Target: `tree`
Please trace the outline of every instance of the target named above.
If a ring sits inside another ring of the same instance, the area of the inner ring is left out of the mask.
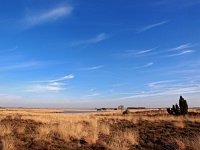
[[[180,115],[181,111],[180,113],[180,109],[177,103],[175,106],[175,113],[176,115]]]
[[[167,108],[167,112],[170,114],[175,115],[186,115],[188,112],[188,105],[186,100],[181,96],[180,97],[179,101],[179,105],[177,104],[172,106],[172,108]]]
[[[180,111],[182,115],[186,115],[188,112],[188,105],[186,100],[181,96],[180,97],[179,101]]]

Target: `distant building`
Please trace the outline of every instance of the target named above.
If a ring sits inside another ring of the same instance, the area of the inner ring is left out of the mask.
[[[119,107],[118,105],[118,110],[123,110],[124,109],[124,105],[120,105]]]

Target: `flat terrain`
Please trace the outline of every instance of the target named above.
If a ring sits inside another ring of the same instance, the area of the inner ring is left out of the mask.
[[[0,149],[9,150],[71,150],[75,149],[80,150],[90,150],[94,149],[99,150],[124,150],[128,149],[151,150],[200,150],[200,110],[190,109],[188,116],[172,116],[167,114],[166,110],[151,109],[137,110],[132,110],[128,115],[122,115],[122,111],[115,111],[86,114],[64,114],[64,110],[36,109],[20,109],[2,108],[0,111]]]

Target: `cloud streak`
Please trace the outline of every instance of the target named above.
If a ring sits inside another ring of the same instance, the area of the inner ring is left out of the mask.
[[[97,70],[100,69],[104,67],[104,65],[100,65],[96,66],[84,68],[80,69],[82,70],[87,71]]]
[[[23,69],[28,69],[39,66],[41,64],[38,62],[32,61],[34,62],[25,62],[17,64],[12,64],[8,65],[0,66],[0,71],[9,71]]]
[[[185,44],[183,44],[178,46],[174,48],[169,49],[169,51],[177,51],[187,49],[189,49],[195,46],[193,45],[192,45],[189,43]]]
[[[101,93],[94,92],[93,93],[83,96],[86,97],[93,97],[101,95],[99,94]]]
[[[164,85],[163,84],[175,82],[175,80],[164,80],[162,81],[158,81],[149,83],[148,86],[151,87],[158,87],[159,86],[160,88],[160,85]]]
[[[110,37],[108,34],[105,33],[101,33],[96,36],[90,39],[78,41],[72,43],[72,46],[87,46],[91,44],[95,44],[106,40]]]
[[[150,53],[156,48],[151,48],[153,49],[138,50],[127,50],[124,55],[127,56],[131,57],[144,56],[152,54]]]
[[[28,88],[27,92],[34,92],[38,93],[49,92],[58,92],[64,90],[65,90],[65,89],[62,84],[55,82],[51,83],[45,84],[39,84],[33,85]]]
[[[152,62],[150,62],[142,66],[137,67],[134,69],[138,69],[147,68],[155,64]]]
[[[196,52],[193,50],[183,50],[185,51],[181,51],[181,52],[169,55],[168,54],[169,57],[178,56],[189,54],[194,53],[192,52]]]
[[[151,29],[155,28],[168,23],[170,21],[165,20],[167,21],[164,21],[153,24],[145,26],[138,30],[140,32],[144,32]]]
[[[48,10],[43,11],[43,12],[32,15],[30,15],[30,14],[26,16],[25,21],[27,25],[27,27],[31,27],[46,23],[47,22],[53,22],[57,20],[66,16],[70,15],[73,9],[73,7],[68,5],[64,5],[64,6],[55,7],[55,8]]]
[[[121,98],[122,99],[128,99],[139,98],[143,98],[157,96],[172,95],[190,94],[193,93],[200,93],[200,86],[199,86],[193,85],[195,86],[188,87],[172,88],[170,88],[166,90],[154,92],[148,92],[134,95]]]
[[[148,83],[147,86],[147,90],[145,91],[137,92],[129,96],[123,97],[120,99],[128,99],[141,98],[145,98],[158,96],[173,95],[178,95],[187,94],[200,93],[200,81],[198,76],[196,79],[190,79],[185,78],[177,80],[164,80],[153,82]]]
[[[0,53],[3,53],[12,52],[18,49],[18,46],[16,46],[8,49],[0,50]]]
[[[73,79],[76,77],[72,74],[71,74],[69,75],[68,75],[61,77],[57,79],[51,80],[48,81],[50,82],[56,82],[68,80]]]
[[[56,79],[44,81],[34,81],[34,83],[36,82],[37,84],[34,84],[28,87],[28,90],[25,91],[29,92],[38,92],[36,93],[41,92],[57,92],[62,91],[66,89],[64,86],[65,84],[62,82],[73,79],[76,77],[72,74],[68,75],[67,75]]]

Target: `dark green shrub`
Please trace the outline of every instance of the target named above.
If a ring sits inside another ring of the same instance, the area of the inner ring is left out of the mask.
[[[188,105],[186,100],[181,96],[180,97],[179,101],[179,105],[177,104],[172,106],[172,108],[167,108],[167,112],[170,114],[175,115],[186,115],[188,112]]]
[[[122,114],[125,115],[129,114],[130,112],[127,108],[125,111],[124,110]]]
[[[180,97],[179,101],[180,111],[182,115],[186,115],[188,112],[188,105],[186,100],[181,96]]]

